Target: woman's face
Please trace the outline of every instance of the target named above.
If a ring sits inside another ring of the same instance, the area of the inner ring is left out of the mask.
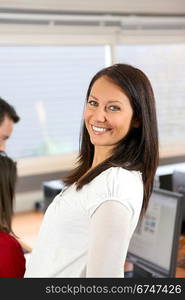
[[[114,147],[120,140],[126,136],[130,128],[133,115],[133,110],[130,103],[129,99],[123,92],[120,87],[115,84],[107,77],[103,76],[95,81],[93,85],[85,108],[84,113],[84,118],[85,124],[89,134],[91,142],[94,146],[109,147],[110,149]]]

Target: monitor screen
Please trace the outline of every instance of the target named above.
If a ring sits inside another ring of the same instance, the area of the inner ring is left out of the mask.
[[[133,262],[135,269],[139,274],[132,274],[136,277],[175,277],[177,256],[180,233],[181,227],[182,217],[181,213],[182,209],[182,195],[177,193],[156,188],[155,187],[151,196],[147,210],[143,218],[139,222],[133,235],[129,246],[127,258],[129,261]]]

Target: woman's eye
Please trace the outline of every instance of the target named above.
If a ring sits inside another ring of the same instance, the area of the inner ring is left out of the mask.
[[[109,109],[112,111],[117,111],[121,109],[117,106],[113,105],[112,105],[108,107],[110,108]]]
[[[89,105],[93,106],[97,106],[99,104],[97,102],[93,100],[89,100],[88,103]]]

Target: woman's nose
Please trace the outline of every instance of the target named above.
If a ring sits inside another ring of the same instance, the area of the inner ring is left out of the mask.
[[[103,107],[99,107],[94,111],[93,118],[94,122],[105,122],[106,120],[106,109]]]

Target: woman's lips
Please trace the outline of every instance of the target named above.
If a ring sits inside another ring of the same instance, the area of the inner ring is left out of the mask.
[[[108,128],[102,127],[91,125],[92,130],[94,134],[98,135],[102,135],[106,133],[112,129]]]

